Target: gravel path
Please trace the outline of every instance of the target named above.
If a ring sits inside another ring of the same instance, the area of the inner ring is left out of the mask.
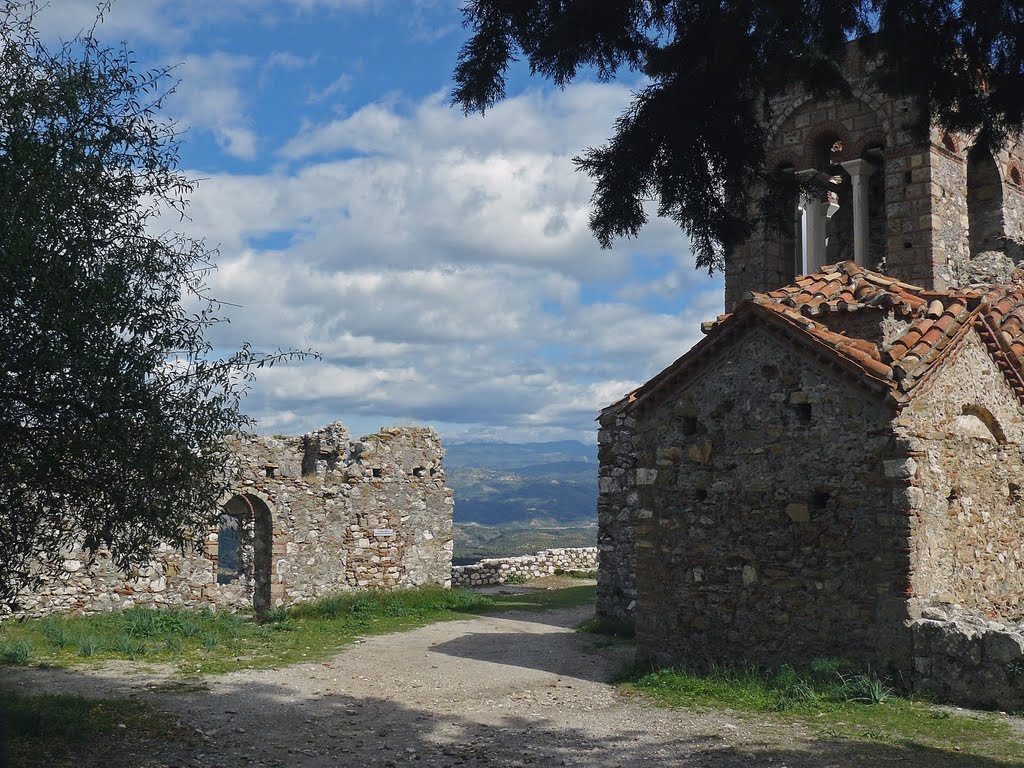
[[[722,714],[663,710],[619,692],[607,682],[628,659],[631,650],[570,630],[593,610],[589,608],[534,613],[513,613],[435,624],[409,632],[373,637],[349,647],[329,661],[267,670],[250,670],[208,678],[204,685],[176,682],[168,671],[121,663],[94,670],[21,670],[8,675],[5,683],[21,690],[56,690],[92,696],[134,696],[151,700],[194,735],[188,744],[165,742],[150,744],[140,753],[85,756],[82,765],[127,766],[233,767],[238,766],[466,766],[695,767],[748,766],[867,766],[1006,765],[987,761],[950,762],[946,754],[881,744],[830,741],[806,727]]]

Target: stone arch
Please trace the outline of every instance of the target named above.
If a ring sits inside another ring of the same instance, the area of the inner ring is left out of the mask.
[[[270,504],[261,494],[247,491],[228,496],[222,503],[221,527],[218,531],[218,584],[244,578],[251,585],[253,609],[260,615],[270,609],[271,601],[273,535],[273,516]],[[238,530],[236,558],[233,564],[235,572],[222,579],[220,558],[227,552],[226,548],[222,551],[221,536],[224,531]]]
[[[961,415],[957,419],[957,427],[961,434],[995,441],[998,445],[1005,445],[1007,441],[1005,432],[992,412],[985,407],[977,404],[967,404],[963,406]]]
[[[998,166],[991,152],[979,146],[974,146],[968,154],[967,173],[968,232],[970,255],[973,257],[986,251],[999,250],[1003,247],[1004,225],[1003,196],[1002,181]]]

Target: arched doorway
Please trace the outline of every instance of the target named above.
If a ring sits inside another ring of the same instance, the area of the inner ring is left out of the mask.
[[[243,581],[251,585],[253,609],[258,613],[265,613],[271,606],[271,585],[273,526],[272,514],[266,502],[252,494],[239,494],[232,497],[224,504],[218,531],[218,556],[217,583],[224,584]]]
[[[970,257],[974,257],[986,251],[1002,250],[1004,232],[1002,183],[998,167],[991,153],[979,147],[974,147],[968,155],[967,172],[967,201]]]

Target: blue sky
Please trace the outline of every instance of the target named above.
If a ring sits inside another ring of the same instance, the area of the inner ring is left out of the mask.
[[[316,347],[325,359],[262,370],[244,405],[266,433],[298,433],[341,419],[357,434],[394,424],[433,424],[446,439],[491,438],[511,441],[571,438],[593,440],[596,411],[674,360],[699,338],[699,322],[722,311],[721,281],[693,268],[688,242],[670,222],[653,220],[638,239],[602,252],[587,228],[590,180],[572,169],[571,156],[606,139],[613,119],[628,104],[631,79],[603,84],[584,79],[561,92],[518,68],[511,73],[507,100],[483,116],[466,117],[450,106],[451,72],[465,34],[455,0],[118,0],[99,32],[107,42],[127,41],[144,65],[175,64],[180,83],[166,110],[187,130],[181,165],[199,183],[184,230],[221,250],[211,293],[232,305],[231,324],[217,329],[213,341],[224,350],[248,340],[259,350]],[[53,0],[38,20],[45,34],[68,36],[89,23],[94,11],[91,0]]]

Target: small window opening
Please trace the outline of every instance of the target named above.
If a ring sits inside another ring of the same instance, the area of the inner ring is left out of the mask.
[[[1022,186],[1022,175],[1021,170],[1015,166],[1010,169],[1009,175],[1011,183],[1017,186]]]
[[[372,471],[372,477],[377,478],[383,477],[382,476],[382,469],[380,468],[373,468]]]
[[[810,424],[812,420],[812,405],[809,403],[800,403],[796,405],[796,410],[798,419],[801,424]]]
[[[1022,494],[1021,485],[1011,482],[1008,484],[1009,490],[1009,495],[1011,503],[1018,504],[1022,502]]]
[[[694,416],[683,416],[682,421],[681,430],[684,435],[691,435],[696,434],[698,427],[698,419]]]
[[[708,497],[708,491],[703,488],[695,488],[695,496],[698,501],[705,501]]]
[[[220,516],[218,537],[217,584],[227,584],[235,581],[240,577],[241,555],[241,535],[239,518],[233,515],[225,514]]]
[[[416,477],[422,477],[426,476],[427,472],[426,467],[418,466],[413,469],[413,475]]]
[[[264,467],[266,477],[271,478],[275,477],[276,471],[278,469],[278,465],[271,463],[267,463]]]
[[[944,148],[948,151],[952,153],[957,153],[957,147],[955,141],[952,136],[948,133],[944,133],[941,138],[941,142]]]
[[[904,172],[904,183],[909,186],[912,182],[912,171],[908,170]]]

